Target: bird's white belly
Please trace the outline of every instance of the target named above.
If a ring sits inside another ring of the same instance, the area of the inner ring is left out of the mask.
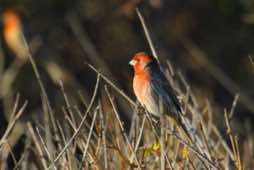
[[[159,102],[155,99],[153,94],[152,94],[153,92],[150,85],[148,84],[150,83],[146,83],[144,86],[144,88],[142,90],[143,96],[147,96],[142,100],[145,101],[141,104],[147,109],[147,111],[156,116],[160,116],[162,112],[161,111],[158,106],[158,104]]]

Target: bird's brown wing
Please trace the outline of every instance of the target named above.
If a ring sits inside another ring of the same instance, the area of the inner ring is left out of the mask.
[[[178,119],[180,113],[181,115],[181,109],[180,104],[177,98],[173,89],[170,85],[164,74],[161,71],[159,67],[155,65],[151,65],[149,69],[151,76],[151,82],[152,94],[154,99],[159,107],[164,107],[158,110],[164,111],[163,112],[163,114],[169,114],[170,117],[171,115],[174,119]]]
[[[152,96],[153,94],[154,99],[157,103],[157,105],[160,105],[161,102],[163,104],[160,106],[164,107],[158,110],[163,110],[163,113],[160,114],[166,114],[168,115],[175,120],[178,125],[184,132],[184,133],[190,142],[193,142],[192,138],[188,129],[190,129],[190,127],[187,127],[186,122],[183,122],[183,117],[181,107],[179,102],[172,87],[170,85],[164,74],[159,70],[157,71],[153,71],[152,75],[151,86],[153,90]]]

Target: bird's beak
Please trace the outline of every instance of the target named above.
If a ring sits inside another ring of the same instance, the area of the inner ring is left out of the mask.
[[[136,60],[132,60],[128,63],[133,66],[138,62]]]

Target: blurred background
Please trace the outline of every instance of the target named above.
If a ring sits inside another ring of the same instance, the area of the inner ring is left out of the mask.
[[[22,21],[23,30],[41,74],[47,92],[55,110],[60,110],[64,102],[58,80],[62,80],[67,94],[72,97],[74,102],[78,97],[78,92],[82,91],[90,100],[96,79],[96,75],[85,63],[90,63],[107,75],[134,100],[132,88],[132,78],[133,72],[128,63],[134,53],[141,51],[151,53],[141,25],[135,10],[138,6],[143,16],[149,30],[161,63],[166,67],[169,60],[175,71],[175,79],[179,79],[179,72],[183,75],[196,95],[199,103],[205,104],[208,99],[214,111],[214,121],[225,136],[223,108],[230,109],[236,94],[240,95],[232,120],[234,129],[240,137],[242,143],[247,137],[253,140],[254,118],[254,7],[254,0],[191,0],[187,1],[179,0],[77,0],[70,1],[54,0],[39,0],[35,1],[29,0],[0,0],[1,13],[8,9],[16,10]],[[22,121],[35,117],[41,105],[40,90],[29,62],[23,64],[11,86],[12,95],[19,93],[21,100],[28,100],[27,114],[22,115]],[[1,75],[10,67],[16,58],[15,54],[8,46],[2,33],[1,40]],[[0,114],[0,135],[5,131],[8,120],[4,101],[1,99]],[[131,120],[132,113],[124,111],[122,115],[125,120]],[[5,26],[1,25],[2,31]]]

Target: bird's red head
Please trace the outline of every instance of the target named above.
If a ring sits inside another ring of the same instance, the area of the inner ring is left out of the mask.
[[[15,11],[11,9],[7,9],[9,10],[4,11],[3,16],[3,20],[4,28],[6,32],[11,31],[13,29],[14,29],[20,25],[20,21],[19,17]]]
[[[135,74],[138,74],[143,72],[146,67],[149,63],[153,62],[154,58],[153,60],[153,57],[150,56],[143,52],[138,52],[140,53],[136,53],[133,58],[129,63],[129,64],[133,66]]]

